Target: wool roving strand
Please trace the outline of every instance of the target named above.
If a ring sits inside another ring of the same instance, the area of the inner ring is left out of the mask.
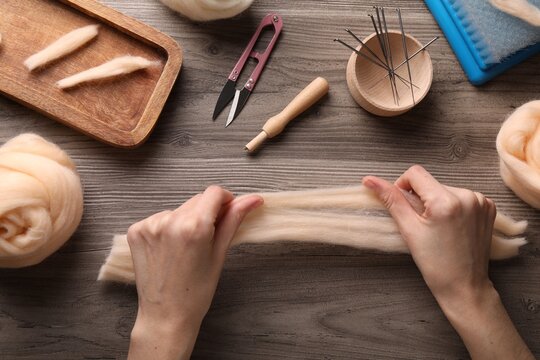
[[[524,104],[514,111],[503,124],[498,134],[496,143],[497,149],[500,159],[500,174],[505,184],[520,198],[535,208],[540,209],[540,100],[536,100]]]
[[[80,223],[83,210],[83,194],[80,180],[74,164],[67,154],[57,146],[34,134],[24,134],[11,139],[0,148],[0,267],[9,268],[17,268],[37,264],[61,247],[71,236]]]
[[[269,243],[281,241],[314,242],[348,246],[363,249],[371,249],[394,253],[407,253],[408,249],[399,232],[395,222],[386,209],[370,190],[362,186],[302,191],[267,193],[260,194],[264,199],[264,204],[246,217],[232,241],[231,246],[246,243]],[[495,232],[492,239],[491,260],[505,259],[517,255],[519,247],[526,243],[524,238],[509,238],[523,234],[528,226],[526,221],[517,222],[499,213],[495,222]],[[126,235],[118,235],[113,238],[113,245],[110,253],[99,273],[98,280],[105,280],[134,283],[133,265]],[[404,193],[417,211],[421,211],[423,207],[415,195]]]
[[[493,6],[506,13],[521,19],[525,21],[534,26],[540,27],[540,8],[526,0],[490,0],[490,2]]]
[[[238,15],[245,10],[252,4],[253,0],[159,0],[164,4],[173,10],[176,11],[194,21],[209,21],[228,18]]]
[[[24,65],[31,71],[50,62],[63,57],[73,52],[81,47],[97,36],[99,25],[89,25],[74,30],[62,36],[42,50],[35,54],[29,57],[24,61]]]
[[[62,89],[67,89],[82,83],[98,80],[105,79],[127,74],[153,66],[157,66],[161,64],[159,61],[151,61],[145,58],[138,56],[121,56],[100,65],[78,73],[58,81],[56,85]]]

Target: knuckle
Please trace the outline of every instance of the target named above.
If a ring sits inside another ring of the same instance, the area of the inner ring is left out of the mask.
[[[422,174],[426,172],[426,170],[421,165],[417,164],[415,164],[409,168],[409,171],[412,173],[418,174]]]
[[[210,193],[218,193],[224,190],[219,186],[217,185],[211,185],[206,188],[205,192]]]
[[[127,234],[127,238],[128,242],[130,245],[136,242],[141,238],[142,232],[142,222],[138,222],[133,224],[128,228]]]
[[[460,199],[465,206],[469,208],[474,208],[478,206],[479,205],[481,201],[479,196],[478,196],[473,192],[469,190],[465,190],[460,197]]]
[[[199,236],[199,230],[201,227],[201,220],[197,217],[183,217],[185,218],[175,220],[175,223],[170,225],[169,229],[173,231],[175,236],[180,240],[186,243],[190,243],[193,241],[198,240]]]
[[[459,198],[450,194],[442,197],[438,200],[440,201],[433,202],[434,213],[441,216],[446,217],[452,217],[456,216],[462,212],[462,204]]]

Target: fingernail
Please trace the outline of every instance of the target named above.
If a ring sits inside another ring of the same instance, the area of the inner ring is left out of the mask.
[[[364,178],[363,181],[363,185],[372,190],[375,190],[377,188],[377,184],[375,182],[372,178]]]
[[[264,202],[264,198],[263,198],[259,196],[258,196],[254,202],[254,207],[258,207],[262,205]]]

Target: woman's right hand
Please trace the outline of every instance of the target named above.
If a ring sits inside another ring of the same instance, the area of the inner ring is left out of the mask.
[[[368,176],[363,179],[364,185],[372,190],[385,205],[396,222],[413,258],[426,282],[448,319],[462,338],[472,358],[477,359],[535,359],[513,325],[499,297],[488,276],[489,255],[496,210],[494,203],[483,195],[469,190],[442,185],[421,166],[415,165],[409,169],[393,184],[376,177]],[[406,199],[411,196],[406,191],[420,198],[422,206],[413,205]]]
[[[481,194],[464,189],[445,186],[441,184],[421,166],[416,165],[409,169],[393,184],[382,179],[370,176],[364,178],[363,182],[365,186],[373,190],[388,209],[395,220],[408,247],[427,284],[437,299],[443,299],[467,295],[490,287],[491,283],[488,277],[488,266],[493,227],[496,214],[495,203]],[[419,197],[424,207],[423,213],[418,213],[408,201],[403,191],[411,192]]]

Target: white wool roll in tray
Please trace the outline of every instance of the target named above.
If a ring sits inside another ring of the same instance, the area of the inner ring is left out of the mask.
[[[194,21],[208,21],[233,17],[239,14],[248,8],[252,4],[253,0],[159,0],[164,4],[173,10],[178,12]]]
[[[111,78],[127,74],[154,66],[158,66],[162,63],[159,61],[151,61],[145,58],[138,56],[131,56],[127,55],[118,57],[92,68],[83,71],[60,80],[55,84],[62,89],[67,89],[83,83],[98,80]]]
[[[75,51],[96,37],[98,34],[99,25],[89,25],[74,30],[62,36],[42,50],[35,54],[29,57],[24,61],[24,65],[31,71],[50,62],[63,57]]]
[[[503,124],[497,137],[497,150],[500,157],[500,168],[501,176],[506,185],[518,196],[523,200],[535,208],[540,209],[540,100],[536,100],[525,104],[518,108]]]
[[[366,187],[359,186],[342,188],[260,194],[265,200],[264,205],[247,216],[232,241],[232,246],[244,243],[269,243],[281,241],[314,242],[348,246],[363,249],[371,249],[394,253],[407,253],[408,249],[401,236],[394,221],[380,202]],[[492,239],[491,258],[495,260],[509,258],[517,255],[520,246],[526,243],[524,238],[509,238],[523,234],[528,226],[526,221],[517,222],[499,213],[495,223],[495,233]],[[109,255],[99,273],[98,280],[106,280],[133,283],[135,279],[131,255],[126,235],[116,235],[113,240],[113,246]],[[423,206],[417,203],[412,195],[407,195],[417,211]]]
[[[24,134],[11,139],[0,148],[0,267],[15,268],[33,265],[39,263],[59,248],[69,239],[80,223],[83,210],[83,194],[80,180],[74,164],[65,152],[55,145],[34,134]]]

